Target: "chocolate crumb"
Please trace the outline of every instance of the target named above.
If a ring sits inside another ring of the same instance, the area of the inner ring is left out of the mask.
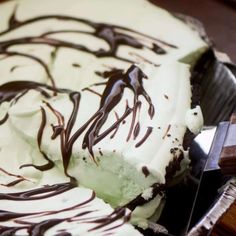
[[[74,67],[80,68],[82,66],[78,65],[80,64],[74,63],[71,65]]]
[[[164,96],[166,99],[170,99],[169,98],[165,93]]]
[[[195,115],[195,116],[199,114],[196,112],[194,112],[193,115]]]
[[[194,132],[193,134],[188,128],[187,131],[185,133],[183,141],[183,146],[184,150],[188,150],[188,149],[190,146],[195,136]]]
[[[101,148],[99,148],[99,152],[102,157],[103,155],[103,151],[102,153]]]
[[[142,171],[146,178],[150,173],[147,167],[145,166],[143,166],[142,169]]]
[[[173,147],[175,148],[171,148],[170,151],[171,154],[175,154],[177,150],[178,152],[179,148],[177,147]]]
[[[53,60],[56,56],[56,53],[57,49],[56,49],[52,51],[50,55]]]

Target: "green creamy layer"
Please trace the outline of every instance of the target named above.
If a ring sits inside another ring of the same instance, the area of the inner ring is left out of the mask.
[[[99,197],[110,203],[113,207],[122,206],[128,203],[133,199],[140,194],[149,186],[155,183],[157,180],[154,176],[150,176],[147,178],[141,173],[135,167],[123,160],[123,157],[113,153],[106,152],[104,155],[97,160],[98,165],[96,165],[88,156],[85,161],[81,158],[76,157],[71,163],[72,168],[70,173],[78,179],[80,183],[92,189],[97,193]],[[99,156],[99,152],[94,155]]]
[[[183,63],[193,64],[208,47],[196,32],[164,10],[144,0],[98,0],[70,0],[70,4],[65,0],[50,1],[14,0],[0,5],[1,20],[0,31],[0,122],[0,166],[4,171],[0,171],[0,188],[1,192],[14,191],[66,181],[72,176],[78,183],[95,191],[99,197],[103,199],[114,207],[126,205],[138,197],[148,203],[137,207],[133,212],[133,222],[146,226],[143,220],[152,216],[157,208],[161,209],[162,195],[156,195],[152,185],[166,185],[166,168],[175,160],[177,175],[181,175],[188,163],[188,153],[182,146],[184,135],[187,129],[196,134],[200,131],[203,121],[200,107],[191,108],[190,66]],[[110,110],[100,110],[111,97],[113,101]],[[15,97],[9,96],[26,83],[31,88],[22,88]],[[126,85],[118,92],[119,83],[113,84],[120,79]],[[15,182],[17,175],[23,176],[23,181]],[[12,89],[8,98],[4,97],[8,88]],[[106,117],[99,124],[100,117]],[[73,92],[75,96],[74,100],[70,97]],[[118,95],[109,97],[109,93]]]
[[[77,179],[80,184],[96,191],[99,196],[115,207],[125,205],[156,183],[165,184],[166,168],[173,159],[179,157],[182,152],[187,158],[187,154],[183,149],[182,144],[184,135],[187,127],[194,132],[198,132],[202,123],[201,110],[190,108],[191,97],[188,66],[177,62],[172,62],[156,67],[148,65],[139,65],[143,72],[149,77],[143,83],[145,89],[150,96],[156,110],[156,115],[151,119],[144,113],[139,113],[140,133],[137,139],[133,138],[128,141],[126,140],[132,121],[132,116],[126,116],[125,123],[117,127],[117,131],[112,139],[113,131],[93,147],[93,157],[87,149],[83,149],[82,144],[85,135],[80,135],[74,144],[68,170],[69,175]],[[24,175],[25,169],[31,169],[32,173],[36,172],[43,177],[47,171],[35,170],[35,166],[41,166],[47,163],[43,155],[44,154],[53,162],[60,171],[61,178],[64,174],[64,170],[61,146],[62,142],[60,136],[52,139],[53,131],[52,127],[58,125],[58,119],[47,104],[63,116],[64,122],[68,124],[73,106],[67,94],[61,94],[47,99],[39,92],[31,90],[9,107],[6,103],[3,104],[2,116],[7,109],[9,116],[8,121],[0,127],[7,130],[1,132],[3,141],[9,134],[9,140],[4,142],[8,145],[2,149],[1,159],[4,164],[4,156],[10,156],[16,172]],[[71,138],[93,114],[99,106],[99,102],[94,94],[84,91],[81,96],[79,113],[71,133]],[[133,97],[131,92],[127,90],[124,94],[122,100],[114,109],[120,118],[123,112],[126,101],[132,102]],[[38,143],[39,131],[42,124],[42,108],[45,112],[46,120],[42,135],[41,146],[39,150]],[[111,113],[101,132],[112,126],[116,120],[116,116]],[[140,146],[136,146],[146,135],[147,127],[152,127],[152,131]],[[144,111],[148,109],[148,104],[143,101],[142,107]],[[153,199],[152,191],[150,191],[145,200]],[[19,169],[20,165],[34,164],[30,166]],[[156,80],[158,80],[159,86],[155,87]],[[89,109],[82,109],[87,106],[89,100]],[[175,154],[170,150],[176,149]],[[25,146],[22,150],[22,141]],[[43,178],[43,183],[47,180]]]

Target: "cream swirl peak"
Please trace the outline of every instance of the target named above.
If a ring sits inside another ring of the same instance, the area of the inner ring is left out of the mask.
[[[16,195],[27,196],[38,189],[45,189],[45,196],[49,199],[54,188],[57,194],[71,193],[76,184],[90,188],[100,197],[115,207],[126,206],[133,210],[133,221],[139,224],[152,215],[161,202],[166,183],[171,180],[176,173],[181,173],[187,161],[187,151],[183,147],[184,135],[188,129],[196,133],[200,130],[202,123],[201,111],[199,107],[191,109],[191,90],[189,66],[175,60],[181,60],[193,64],[197,57],[206,49],[206,45],[194,31],[170,14],[143,0],[128,1],[102,0],[97,1],[83,0],[71,0],[70,4],[64,0],[51,1],[13,0],[0,5],[0,14],[3,23],[0,27],[0,164],[2,198],[10,201],[20,201]]]

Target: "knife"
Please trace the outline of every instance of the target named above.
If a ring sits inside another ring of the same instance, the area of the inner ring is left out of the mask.
[[[221,199],[223,195],[218,192],[219,188],[227,182],[231,178],[230,175],[236,175],[236,114],[233,114],[229,122],[222,122],[218,125],[210,150],[208,156],[208,158],[201,176],[200,181],[195,200],[188,227],[188,229],[191,229],[188,235],[190,236],[197,235],[206,235],[210,232],[217,217],[212,215],[209,210],[212,206],[212,203],[214,203],[217,195]],[[226,209],[229,204],[224,206]],[[219,210],[218,212],[214,214],[220,214]],[[213,216],[213,220],[209,219]],[[192,230],[192,228],[195,224],[195,226]]]

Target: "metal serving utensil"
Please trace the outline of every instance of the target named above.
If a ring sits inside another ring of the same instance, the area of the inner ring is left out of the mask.
[[[218,221],[218,220],[236,200],[236,180],[230,177],[236,175],[236,113],[231,116],[230,122],[222,122],[218,125],[212,144],[204,170],[201,177],[191,217],[189,224],[189,228],[192,228],[188,235],[191,236],[208,235],[214,227]],[[215,201],[217,195],[218,195],[218,199]],[[201,221],[197,222],[201,217]]]

